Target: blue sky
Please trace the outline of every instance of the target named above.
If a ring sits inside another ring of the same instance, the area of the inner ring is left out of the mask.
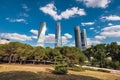
[[[120,9],[120,0],[0,0],[0,38],[8,38],[12,41],[18,41],[29,44],[34,45],[36,45],[37,37],[37,31],[41,22],[45,21],[47,29],[46,33],[45,42],[45,46],[54,46],[54,42],[55,32],[56,22],[61,22],[63,45],[72,46],[74,46],[74,27],[79,25],[81,29],[86,29],[87,33],[87,41],[88,45],[103,43],[109,43],[114,41],[118,42],[119,45],[120,43],[120,13],[119,15]]]

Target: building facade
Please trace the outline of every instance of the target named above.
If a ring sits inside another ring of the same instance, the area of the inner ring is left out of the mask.
[[[61,30],[61,26],[60,22],[57,22],[56,27],[55,40],[55,47],[62,46],[62,41]]]
[[[86,37],[87,39],[86,34],[86,30],[85,29],[81,30],[80,31],[80,27],[78,26],[76,26],[74,30],[75,36],[75,45],[77,48],[81,48],[83,52],[87,47],[87,42]]]
[[[37,42],[37,46],[45,47],[44,46],[45,37],[46,29],[46,22],[41,22],[38,32]]]
[[[0,44],[7,44],[11,41],[10,40],[5,38],[1,38],[0,40]]]
[[[77,48],[81,48],[81,37],[80,32],[81,34],[80,28],[81,27],[77,26],[74,28],[75,40],[75,45]]]
[[[82,47],[81,46],[82,50],[85,50],[87,47],[87,43],[86,34],[86,30],[84,29],[82,30],[81,31],[81,41],[82,45],[81,43]]]

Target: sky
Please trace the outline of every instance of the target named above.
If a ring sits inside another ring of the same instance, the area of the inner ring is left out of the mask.
[[[120,45],[120,0],[0,0],[0,38],[7,38],[11,40],[9,41],[17,41],[35,46],[37,42],[38,28],[39,30],[40,23],[45,21],[47,29],[46,33],[45,42],[45,46],[47,46],[54,47],[55,39],[55,33],[56,23],[59,22],[61,23],[62,33],[62,40],[63,46],[75,46],[74,33],[74,27],[76,26],[80,26],[80,29],[86,29],[87,35],[87,42],[88,46],[97,44],[102,43],[107,43],[116,42]]]

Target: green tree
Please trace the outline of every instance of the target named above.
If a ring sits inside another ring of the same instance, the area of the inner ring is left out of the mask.
[[[46,58],[45,49],[42,47],[38,46],[36,47],[35,47],[33,52],[34,54],[34,60],[36,61],[40,61],[45,59]],[[35,62],[34,61],[34,63],[35,63]]]
[[[55,58],[54,66],[55,68],[54,73],[57,74],[67,74],[68,70],[67,69],[67,65],[65,57],[64,57],[61,55],[57,56]]]

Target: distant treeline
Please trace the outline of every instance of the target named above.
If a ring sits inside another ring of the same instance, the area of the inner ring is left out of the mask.
[[[84,52],[88,59],[89,62],[90,60],[90,64],[93,66],[96,66],[108,68],[120,69],[120,45],[119,45],[115,42],[113,42],[109,44],[98,44],[94,46],[92,46],[84,51]]]
[[[35,64],[42,63],[46,64],[47,63],[52,63],[54,62],[54,58],[57,56],[61,55],[65,57],[68,65],[71,66],[75,64],[83,64],[86,58],[84,54],[82,54],[81,49],[73,47],[66,47],[68,46],[60,47],[56,47],[53,49],[49,47],[44,48],[39,46],[34,47],[30,45],[21,43],[19,42],[11,42],[7,44],[0,44],[0,62],[3,63],[7,62],[8,63],[18,63],[22,64],[31,63]]]
[[[55,57],[61,55],[65,57],[67,62],[68,66],[73,66],[75,64],[79,64],[81,65],[85,63],[87,58],[88,63],[87,61],[86,65],[90,65],[93,66],[109,68],[120,69],[120,45],[119,45],[115,42],[113,42],[109,44],[98,44],[93,46],[93,45],[82,52],[80,48],[70,47],[66,46],[62,47],[58,47],[52,48],[48,47],[44,48],[39,46],[33,46],[26,44],[25,44],[18,42],[11,42],[7,44],[0,44],[0,63],[18,63],[22,64],[31,63],[36,64],[43,63],[45,64],[50,63],[50,64],[54,63],[54,61]]]

